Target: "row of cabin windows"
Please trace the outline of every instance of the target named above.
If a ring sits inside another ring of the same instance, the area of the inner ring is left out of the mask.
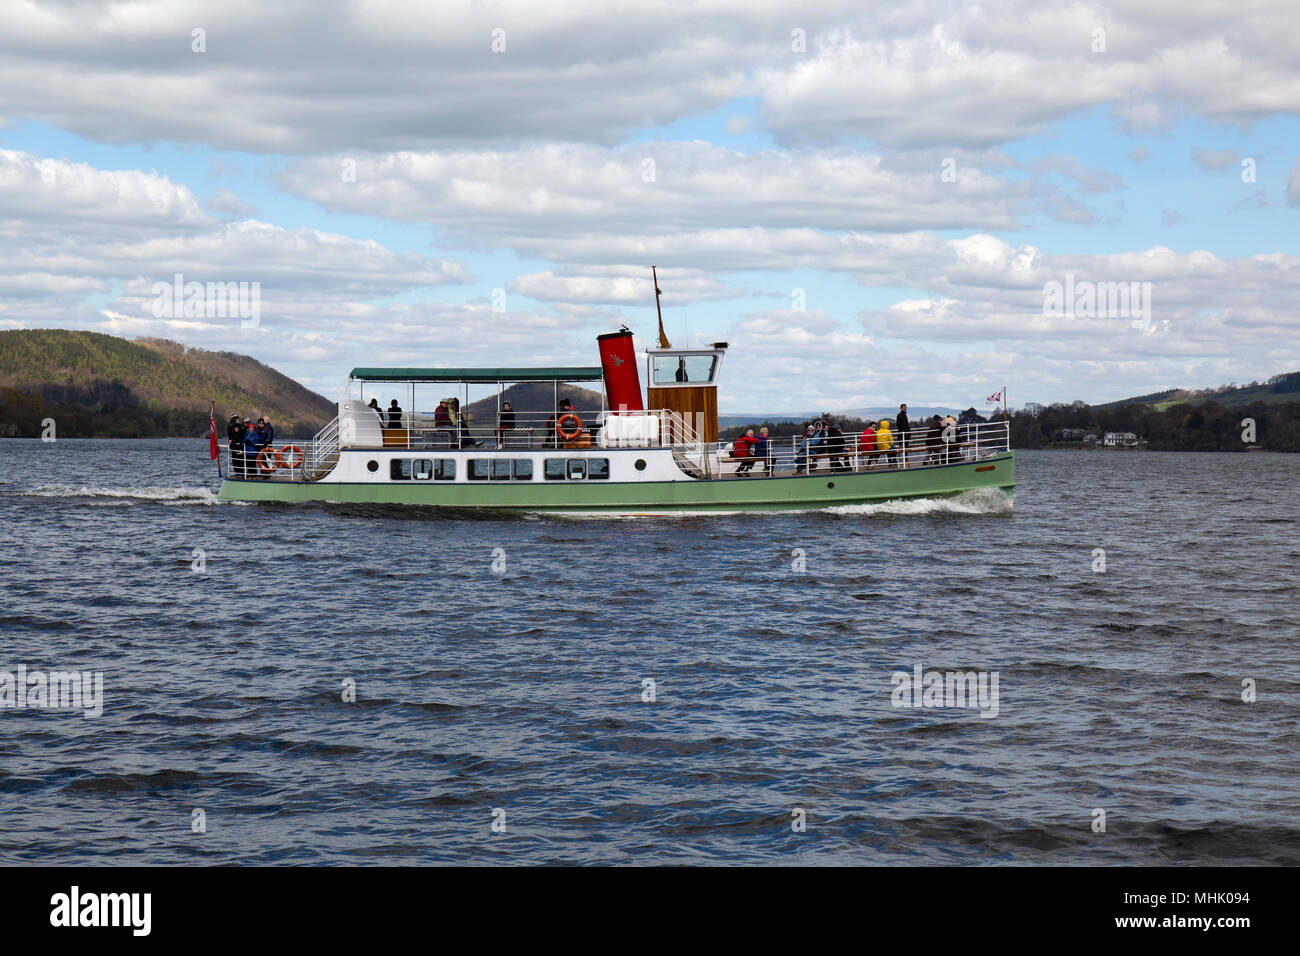
[[[454,480],[456,475],[456,461],[452,459],[393,459],[390,463],[390,479],[395,480]]]
[[[474,481],[489,480],[533,481],[533,462],[529,459],[493,459],[475,458],[468,461],[467,479]],[[418,459],[394,458],[390,464],[390,480],[455,480],[457,462],[453,459]],[[609,479],[609,460],[604,458],[576,459],[548,458],[544,460],[544,479],[551,480]]]

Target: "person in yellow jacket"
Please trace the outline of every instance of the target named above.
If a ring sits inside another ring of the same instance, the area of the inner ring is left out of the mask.
[[[894,441],[893,434],[890,429],[890,425],[888,419],[882,419],[879,424],[876,434],[876,446],[878,451],[885,452],[892,448]],[[888,465],[892,456],[887,453],[880,457],[884,464]]]

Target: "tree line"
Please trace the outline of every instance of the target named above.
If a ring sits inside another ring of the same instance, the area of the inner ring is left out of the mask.
[[[1225,406],[1212,401],[1194,405],[1181,403],[1161,408],[1152,405],[1132,404],[1097,408],[1078,401],[1069,404],[1031,405],[1011,411],[1011,432],[1013,448],[1072,447],[1082,444],[1074,434],[1079,430],[1094,435],[1100,443],[1106,432],[1132,432],[1151,450],[1174,451],[1247,451],[1252,445],[1270,451],[1300,452],[1300,403],[1291,400],[1283,403],[1252,402]]]
[[[0,387],[0,437],[38,437],[43,433],[46,420],[54,420],[57,437],[127,438],[144,437],[190,437],[207,434],[209,413],[191,409],[163,408],[142,401],[119,382],[96,382],[86,387],[49,386],[24,392],[10,387]],[[224,437],[224,423],[219,421],[218,426]]]
[[[1161,407],[1139,403],[1096,407],[1078,401],[1045,405],[1034,403],[1010,412],[1012,447],[1019,448],[1086,447],[1081,436],[1091,434],[1099,446],[1107,432],[1134,433],[1146,449],[1168,451],[1244,451],[1251,447],[1280,452],[1300,452],[1300,402],[1273,403],[1262,401],[1225,405],[1211,401],[1196,405],[1182,403]],[[762,422],[720,430],[720,440],[733,441],[748,428],[768,427],[771,438],[783,438],[802,433],[806,422]],[[820,419],[839,426],[845,435],[860,433],[867,421],[828,414]],[[1277,388],[1294,390],[1300,386],[1300,373],[1292,373],[1271,382],[1270,393],[1285,394]],[[972,408],[960,414],[959,422],[1004,421],[1001,410],[983,417]],[[912,425],[923,424],[919,417]]]

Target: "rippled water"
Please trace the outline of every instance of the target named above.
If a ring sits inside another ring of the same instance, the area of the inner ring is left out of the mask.
[[[834,513],[620,521],[480,516],[382,507],[219,505],[204,441],[0,441],[1,668],[103,671],[103,714],[0,709],[0,863],[788,862],[845,863],[1299,863],[1300,601],[1298,597],[1300,455],[1021,452],[1014,511],[1000,495],[843,508]],[[999,672],[999,712],[893,707],[891,674],[918,666]],[[1242,702],[1243,678],[1256,681],[1258,700]],[[204,810],[207,832],[192,832],[193,810]],[[492,833],[493,809],[504,811],[505,833]],[[1093,572],[1096,548],[1105,549],[1106,571]],[[1093,832],[1095,809],[1105,811],[1105,833]]]

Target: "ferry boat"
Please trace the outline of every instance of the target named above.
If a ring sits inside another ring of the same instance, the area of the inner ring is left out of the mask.
[[[1014,490],[1014,460],[1007,421],[965,423],[938,445],[906,434],[889,449],[860,448],[857,436],[845,436],[843,447],[805,446],[800,437],[770,440],[763,458],[734,458],[731,447],[719,441],[717,387],[727,342],[704,348],[672,348],[660,329],[660,347],[645,350],[647,385],[643,400],[632,333],[626,329],[596,337],[601,365],[588,367],[494,368],[353,368],[334,420],[309,441],[264,449],[254,457],[222,448],[220,501],[369,503],[573,515],[650,516],[817,509],[896,499],[942,497],[982,488],[999,488],[1010,500]],[[506,387],[517,383],[551,384],[552,402],[546,413],[515,411],[508,427],[466,425],[456,406],[468,405],[470,386],[496,386],[499,412]],[[600,384],[600,408],[576,408],[565,394],[571,386]],[[369,404],[367,398],[400,396],[405,410],[389,419],[384,403]],[[453,388],[455,401],[439,399]]]

